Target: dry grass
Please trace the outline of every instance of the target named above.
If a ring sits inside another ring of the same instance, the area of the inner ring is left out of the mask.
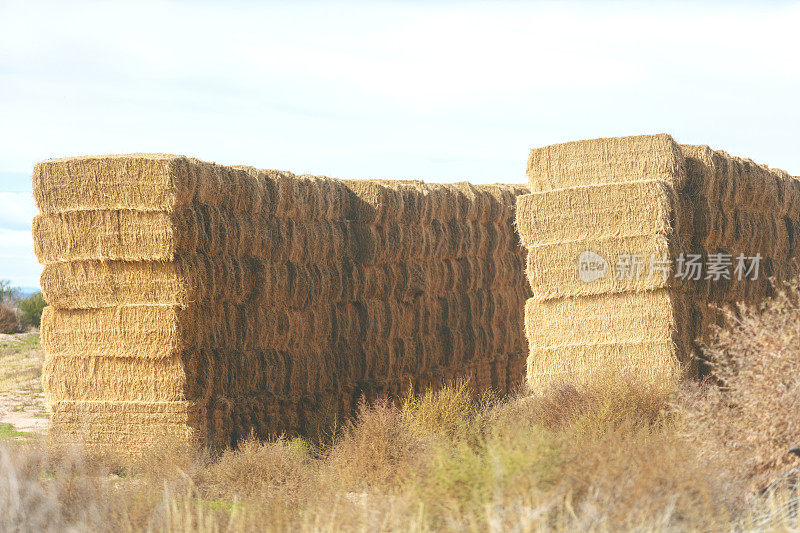
[[[776,295],[757,308],[741,307],[737,313],[727,312],[727,327],[718,331],[711,346],[706,351],[711,367],[710,381],[716,381],[721,386],[697,385],[686,387],[682,400],[687,406],[681,410],[686,420],[686,432],[704,452],[706,456],[725,455],[734,459],[739,475],[757,486],[764,486],[772,481],[776,474],[798,464],[798,458],[787,450],[800,445],[800,292],[796,282],[784,286]]]
[[[317,444],[298,439],[261,443],[251,439],[216,459],[174,451],[148,454],[137,463],[119,464],[113,459],[49,448],[15,446],[2,451],[0,491],[12,510],[3,526],[39,528],[43,523],[82,530],[258,530],[377,529],[381,530],[546,529],[712,528],[738,517],[745,493],[730,479],[727,464],[698,460],[698,454],[678,434],[673,416],[665,414],[669,397],[660,391],[650,394],[610,380],[595,389],[560,388],[549,393],[503,401],[470,401],[466,387],[458,384],[439,393],[423,395],[396,406],[385,403],[362,407],[358,417],[330,444]]]
[[[215,458],[176,449],[156,449],[134,462],[30,444],[10,444],[0,450],[0,508],[7,509],[0,519],[0,528],[28,530],[276,531],[293,530],[517,530],[789,530],[798,528],[796,477],[789,469],[796,461],[785,448],[797,443],[792,408],[796,404],[794,378],[800,360],[798,291],[790,288],[759,310],[744,310],[709,352],[723,388],[711,383],[687,385],[677,392],[641,384],[633,376],[609,375],[590,385],[560,384],[549,389],[502,400],[488,396],[473,400],[466,383],[456,383],[440,392],[411,396],[399,403],[362,404],[356,419],[315,441],[284,438],[265,443],[250,438]]]

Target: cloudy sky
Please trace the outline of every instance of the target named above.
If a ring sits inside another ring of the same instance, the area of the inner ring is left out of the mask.
[[[243,164],[339,177],[414,178],[445,181],[523,182],[527,149],[573,139],[669,131],[680,142],[705,144],[800,174],[800,41],[800,3],[562,2],[291,2],[45,2],[0,0],[0,277],[22,286],[38,286],[39,269],[32,252],[30,220],[36,211],[30,198],[30,172],[36,161],[58,156],[134,152],[180,153],[222,163]]]

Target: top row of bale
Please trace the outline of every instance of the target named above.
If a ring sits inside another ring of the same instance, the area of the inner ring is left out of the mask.
[[[91,210],[176,211],[197,204],[224,208],[231,213],[246,213],[252,217],[265,216],[291,219],[295,221],[320,220],[348,220],[367,223],[448,221],[452,220],[485,222],[503,220],[513,215],[513,196],[525,191],[523,186],[500,188],[462,182],[444,187],[419,181],[339,180],[275,170],[262,170],[244,166],[229,167],[182,156],[158,154],[133,154],[129,155],[53,159],[37,164],[33,174],[34,196],[41,214]]]

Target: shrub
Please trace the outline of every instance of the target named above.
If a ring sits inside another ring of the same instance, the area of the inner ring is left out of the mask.
[[[23,326],[30,327],[39,327],[41,322],[41,317],[43,310],[46,305],[46,302],[41,292],[37,292],[29,297],[19,301],[18,306],[21,314],[20,318]]]
[[[800,289],[795,282],[777,291],[776,296],[757,307],[739,307],[737,312],[728,312],[726,328],[719,330],[706,352],[711,364],[711,378],[708,382],[687,387],[681,405],[687,426],[687,432],[699,449],[709,456],[722,455],[729,457],[742,478],[761,485],[767,483],[780,471],[800,462],[797,457],[789,453],[789,449],[800,444],[800,379]]]
[[[0,301],[0,333],[8,334],[22,331],[22,324],[21,324],[18,310],[6,303]]]

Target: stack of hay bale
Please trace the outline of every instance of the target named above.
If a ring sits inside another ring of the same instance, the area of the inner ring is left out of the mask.
[[[515,196],[526,190],[511,186],[427,185],[416,182],[351,182],[242,167],[225,167],[179,156],[132,155],[52,160],[36,165],[33,191],[41,213],[34,221],[34,243],[43,265],[42,288],[50,305],[43,316],[42,338],[46,353],[43,383],[53,412],[52,429],[63,440],[83,440],[91,446],[138,446],[170,440],[224,446],[252,432],[262,436],[283,431],[303,431],[322,410],[349,415],[360,394],[398,394],[410,386],[428,388],[457,377],[469,377],[480,389],[492,386],[504,390],[521,380],[526,348],[522,332],[522,304],[529,294],[513,229]]]
[[[696,335],[701,342],[707,342],[717,326],[723,323],[723,308],[736,312],[735,302],[755,303],[770,295],[773,288],[770,279],[789,280],[795,275],[800,246],[800,181],[781,170],[774,169],[703,146],[681,145],[681,150],[685,158],[688,178],[686,195],[696,217],[693,248],[707,261],[711,254],[721,254],[731,258],[730,279],[702,280],[694,284],[693,318],[699,326]],[[735,272],[737,267],[752,268],[755,262],[758,272]],[[757,256],[761,259],[752,261]]]
[[[523,272],[524,255],[515,238],[513,209],[516,195],[528,191],[515,186],[432,185],[414,182],[347,181],[354,196],[351,220],[356,224],[361,249],[357,261],[365,279],[363,287],[347,305],[355,306],[365,318],[365,333],[358,340],[364,366],[353,378],[360,383],[359,392],[397,396],[410,387],[420,390],[436,388],[459,377],[467,377],[479,391],[492,387],[503,393],[521,381],[526,348],[522,330],[522,306],[528,292]]]
[[[716,307],[738,301],[758,301],[768,286],[765,273],[789,277],[791,261],[797,254],[786,242],[786,228],[797,222],[797,181],[787,175],[701,147],[680,147],[667,134],[575,142],[532,150],[527,168],[532,194],[518,197],[517,222],[521,240],[528,249],[527,275],[534,295],[526,304],[526,333],[529,341],[528,382],[537,388],[559,380],[589,381],[600,375],[628,373],[657,383],[670,382],[697,369],[695,338],[707,338],[710,324],[720,321]],[[765,258],[759,280],[707,279],[709,262],[716,253],[736,257],[741,253],[750,258],[760,252]],[[686,261],[692,257],[702,265],[700,280],[686,274]]]

